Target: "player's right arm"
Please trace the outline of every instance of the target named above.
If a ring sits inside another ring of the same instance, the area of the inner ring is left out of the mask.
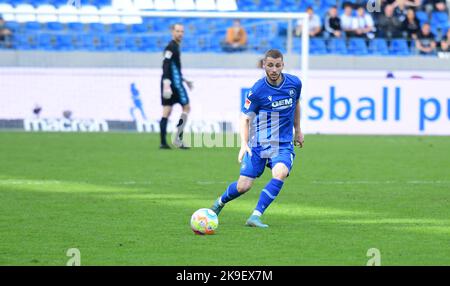
[[[163,81],[163,97],[167,99],[168,99],[172,96],[171,81],[171,77],[170,68],[171,62],[173,55],[173,48],[171,44],[169,44],[166,48],[164,52],[163,69],[163,77],[162,75]]]
[[[249,146],[248,147],[249,136],[250,120],[249,116],[245,114],[241,114],[240,123],[240,130],[241,146],[238,158],[239,163],[241,163],[245,153],[248,153],[250,157],[251,155],[252,157],[252,152]]]
[[[242,108],[242,112],[240,120],[240,130],[241,146],[240,151],[238,157],[238,161],[241,162],[246,152],[252,157],[252,151],[248,144],[249,142],[250,122],[259,110],[259,105],[257,95],[255,92],[256,89],[255,86],[247,93],[244,105]]]

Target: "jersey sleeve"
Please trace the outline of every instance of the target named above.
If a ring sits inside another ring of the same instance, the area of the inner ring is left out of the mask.
[[[163,67],[163,79],[171,79],[170,70],[170,65],[173,58],[174,52],[174,46],[171,44],[170,44],[165,48],[164,52]]]
[[[260,105],[258,99],[258,95],[256,92],[254,86],[253,88],[249,90],[245,98],[244,105],[243,105],[241,110],[243,114],[250,115],[253,113],[255,114],[259,112]]]
[[[302,84],[301,80],[297,78],[298,79],[298,83],[297,92],[296,99],[297,101],[301,100],[301,96]]]

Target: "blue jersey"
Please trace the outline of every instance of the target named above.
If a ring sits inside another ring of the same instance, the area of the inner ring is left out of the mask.
[[[257,81],[247,94],[244,106],[242,108],[242,112],[251,118],[250,126],[249,141],[249,146],[254,147],[274,142],[285,143],[293,141],[293,133],[295,112],[297,101],[300,99],[302,84],[299,78],[293,75],[282,73],[283,77],[282,83],[278,86],[274,86],[269,83],[265,77]]]

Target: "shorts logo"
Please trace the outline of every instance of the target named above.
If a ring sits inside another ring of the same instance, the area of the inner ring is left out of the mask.
[[[251,101],[247,98],[244,105],[245,109],[249,109],[250,105],[251,105]]]

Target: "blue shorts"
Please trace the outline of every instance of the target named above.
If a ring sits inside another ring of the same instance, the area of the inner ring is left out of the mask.
[[[278,148],[270,147],[264,147],[260,146],[251,148],[252,152],[252,156],[250,156],[246,153],[241,163],[240,175],[248,177],[255,178],[260,177],[263,173],[266,166],[270,168],[270,169],[278,163],[283,163],[288,168],[289,172],[292,168],[295,155],[293,144],[288,142],[289,143],[280,143]]]

